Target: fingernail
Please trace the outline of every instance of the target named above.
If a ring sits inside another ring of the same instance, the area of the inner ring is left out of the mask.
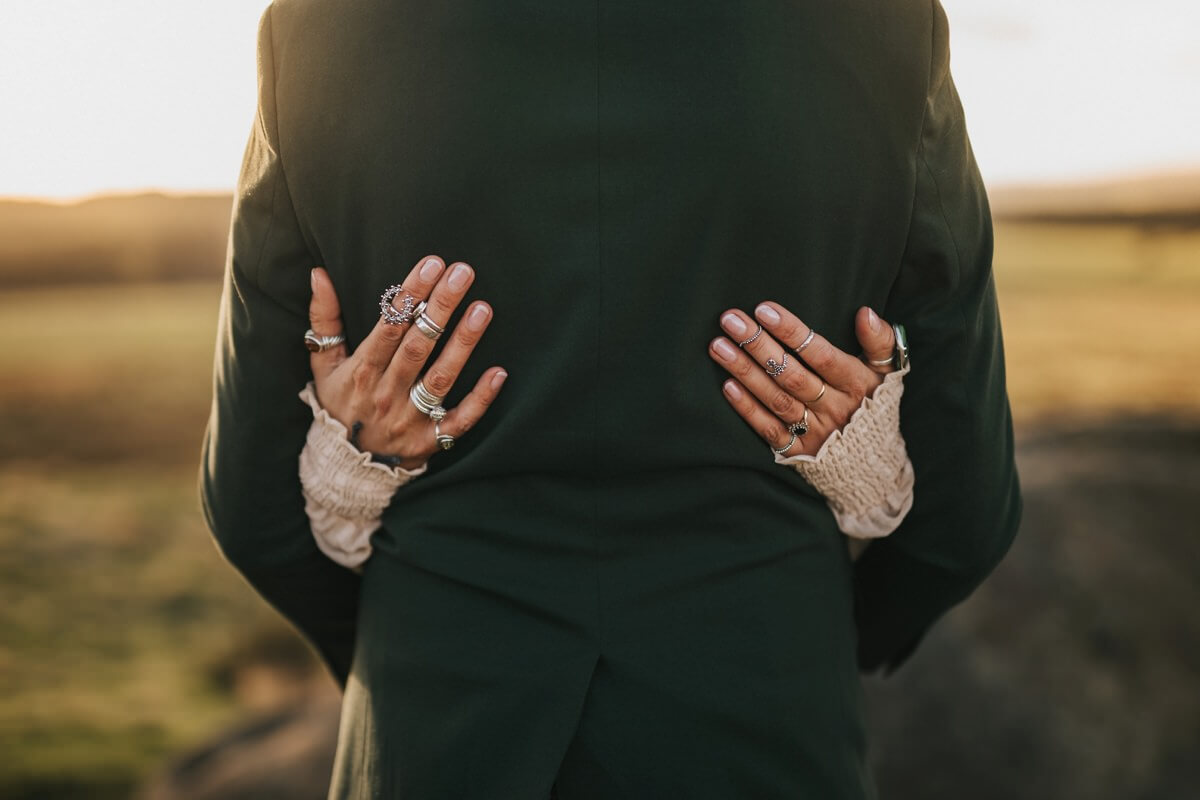
[[[503,370],[495,374],[491,380],[491,389],[496,392],[500,389],[508,375],[508,373]]]
[[[727,361],[731,361],[736,358],[737,352],[733,345],[725,339],[722,338],[715,341],[713,348],[721,358]]]
[[[467,323],[469,329],[476,331],[482,329],[490,314],[489,308],[485,305],[477,305],[471,311],[468,316]]]
[[[731,312],[724,315],[721,319],[723,327],[730,333],[737,336],[743,336],[747,331],[747,327],[740,317]]]
[[[310,285],[311,289],[315,292],[317,287],[316,267],[310,270]]]
[[[868,307],[868,318],[869,326],[872,332],[878,332],[880,321],[874,310]]]
[[[450,276],[448,284],[451,289],[458,290],[464,288],[468,281],[470,274],[470,267],[464,264],[460,264],[455,267]]]
[[[755,308],[755,313],[759,320],[768,324],[778,324],[781,320],[780,315],[771,307],[765,304],[762,304]]]
[[[731,398],[736,400],[742,398],[742,392],[735,382],[731,381],[726,381],[723,385],[724,392]]]
[[[430,282],[436,278],[441,269],[441,264],[439,260],[435,258],[429,258],[423,264],[419,274],[422,281]]]

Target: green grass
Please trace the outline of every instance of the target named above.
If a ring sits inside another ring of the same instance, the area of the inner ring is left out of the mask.
[[[5,599],[0,608],[0,797],[120,797],[166,757],[247,714],[248,700],[239,698],[229,671],[254,656],[254,643],[292,635],[219,556],[200,517],[195,484],[200,439],[208,409],[210,368],[218,289],[211,284],[9,292],[0,298],[0,335],[13,346],[0,350],[0,407],[6,421],[0,437],[0,576]],[[85,322],[68,322],[70,308]]]

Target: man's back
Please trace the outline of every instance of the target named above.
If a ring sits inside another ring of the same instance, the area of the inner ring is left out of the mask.
[[[945,19],[937,3],[832,2],[357,2],[276,1],[260,31],[260,124],[251,139],[234,219],[226,323],[204,489],[211,522],[226,552],[309,634],[344,679],[354,641],[350,587],[337,618],[289,590],[287,574],[334,588],[346,582],[312,554],[292,470],[308,422],[294,394],[306,380],[300,344],[310,265],[326,266],[338,291],[351,348],[376,324],[378,295],[427,252],[472,264],[478,275],[470,295],[490,302],[496,317],[447,403],[453,405],[488,365],[503,364],[511,377],[485,419],[396,496],[375,543],[388,559],[549,612],[581,636],[638,616],[618,598],[689,582],[732,593],[718,573],[744,567],[747,584],[804,592],[812,608],[789,610],[798,641],[825,639],[787,664],[812,657],[811,695],[833,697],[809,723],[830,730],[827,755],[844,752],[844,771],[823,784],[850,798],[863,753],[854,667],[900,664],[932,621],[979,582],[1012,540],[1019,508],[990,265],[990,218],[948,73]],[[852,313],[865,303],[907,326],[914,353],[901,424],[917,474],[916,503],[905,524],[852,567],[823,499],[792,471],[781,468],[720,395],[721,373],[705,352],[722,310],[766,299],[781,302],[843,349],[854,352]],[[593,656],[575,640],[559,654],[573,669],[590,670]],[[269,489],[265,507],[244,492],[247,481]],[[789,569],[755,576],[750,565],[779,563]],[[296,357],[272,358],[287,346],[294,326]],[[383,669],[379,650],[355,667]],[[366,613],[376,641],[387,627]],[[386,606],[379,578],[367,593]]]

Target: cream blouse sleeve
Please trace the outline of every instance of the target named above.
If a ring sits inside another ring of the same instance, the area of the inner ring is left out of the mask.
[[[794,468],[824,496],[841,531],[850,537],[849,548],[856,559],[870,539],[888,535],[898,527],[912,506],[914,474],[899,428],[899,405],[903,390],[902,377],[911,370],[911,365],[888,374],[872,395],[865,398],[842,430],[832,433],[815,455],[775,456],[776,462]],[[371,554],[370,535],[380,527],[380,518],[396,489],[427,471],[427,464],[412,471],[377,463],[350,442],[347,429],[320,406],[311,381],[299,395],[313,410],[314,417],[299,462],[301,483],[312,532],[320,549],[334,561],[358,571]]]
[[[299,460],[299,471],[305,507],[317,545],[328,557],[342,565],[358,571],[371,554],[370,536],[380,527],[380,518],[397,488],[427,471],[427,463],[413,470],[387,466],[373,461],[370,454],[359,450],[350,442],[347,428],[321,407],[311,380],[298,395],[313,410],[313,418]]]
[[[902,369],[888,373],[872,395],[865,397],[842,430],[831,433],[815,455],[775,456],[775,462],[793,467],[824,496],[841,530],[850,537],[863,540],[886,536],[897,528],[912,507],[913,499],[914,473],[899,427],[899,409],[903,388],[902,378],[911,370],[911,362]]]

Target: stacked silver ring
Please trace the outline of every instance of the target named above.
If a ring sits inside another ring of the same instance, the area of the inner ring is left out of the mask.
[[[423,335],[432,340],[436,340],[445,332],[445,328],[434,321],[426,312],[427,305],[426,301],[421,301],[412,312],[415,316],[414,325]]]
[[[432,394],[425,386],[422,380],[418,380],[410,390],[410,400],[418,410],[430,417],[436,423],[445,418],[447,411],[442,405],[445,398]]]
[[[387,324],[400,325],[410,322],[414,315],[415,298],[406,292],[403,300],[401,309],[396,309],[393,304],[395,297],[404,290],[402,284],[397,284],[390,287],[380,296],[380,308],[383,319]]]

